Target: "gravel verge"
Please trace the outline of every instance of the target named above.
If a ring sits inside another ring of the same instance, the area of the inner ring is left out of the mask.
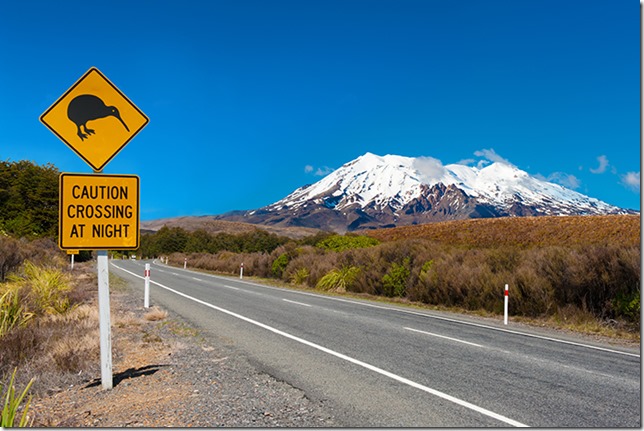
[[[136,296],[129,286],[111,290],[111,302],[114,388],[110,390],[102,390],[99,367],[94,367],[84,375],[81,369],[76,383],[64,389],[58,388],[47,396],[35,398],[32,402],[31,413],[36,427],[159,427],[163,426],[186,427],[328,427],[340,426],[322,404],[311,401],[302,391],[259,371],[242,354],[229,345],[218,344],[217,340],[207,340],[196,330],[170,311],[162,320],[151,320],[158,314],[142,307],[140,295]]]

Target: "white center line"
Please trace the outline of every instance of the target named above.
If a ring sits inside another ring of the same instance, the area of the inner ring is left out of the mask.
[[[192,277],[193,280],[200,281],[204,281],[200,279],[195,277]]]
[[[239,288],[227,285],[223,285],[223,287],[235,290],[240,290]]]
[[[461,340],[454,338],[441,335],[428,332],[411,328],[407,327],[404,327],[404,329],[411,331],[420,333],[449,340],[466,344],[478,347],[484,347],[484,346],[474,343]]]
[[[311,307],[311,305],[309,304],[299,302],[286,299],[282,299],[283,301],[291,303],[308,307]]]
[[[377,373],[430,394],[484,415],[516,427],[527,427],[527,425],[497,413],[432,388],[423,385],[393,373],[354,358],[304,339],[223,308],[214,305],[202,300],[198,299],[154,281],[151,281],[151,283],[185,298],[249,323],[279,335],[341,359]],[[113,266],[138,278],[145,278],[118,266],[112,262]]]

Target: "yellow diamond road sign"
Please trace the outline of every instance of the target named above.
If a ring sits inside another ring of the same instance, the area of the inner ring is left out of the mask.
[[[103,249],[118,250],[137,249],[139,245],[139,177],[134,175],[115,175],[62,173],[59,178],[59,247],[64,250],[96,250]]]
[[[111,159],[149,122],[148,117],[139,109],[113,84],[97,68],[91,68],[39,118],[45,125],[96,171],[100,172]]]

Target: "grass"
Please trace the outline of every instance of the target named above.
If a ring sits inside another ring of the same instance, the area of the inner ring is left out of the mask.
[[[319,280],[316,286],[317,289],[328,291],[329,290],[334,290],[338,292],[346,292],[347,290],[355,281],[360,272],[360,268],[353,266],[344,266],[341,268],[332,270]]]
[[[66,313],[73,306],[68,294],[72,291],[71,279],[69,275],[54,267],[37,265],[29,261],[25,261],[19,273],[9,275],[8,282],[0,284],[0,339],[15,327],[23,327],[37,316],[61,314]]]
[[[0,284],[0,378],[8,378],[13,368],[18,367],[23,371],[14,377],[26,386],[30,376],[39,376],[31,390],[36,391],[58,386],[66,373],[75,373],[87,368],[87,362],[99,357],[98,342],[93,342],[93,338],[98,339],[98,314],[96,308],[84,304],[89,294],[86,284],[92,281],[80,268],[74,270],[74,278],[66,268],[68,263],[54,255],[49,259],[45,256],[38,257],[38,264],[27,260],[9,275],[6,282]],[[94,284],[92,292],[97,290]]]
[[[164,319],[168,317],[168,312],[157,307],[155,305],[149,312],[144,315],[144,319],[148,321],[159,321]]]
[[[15,327],[20,327],[24,326],[34,317],[34,313],[28,311],[21,305],[20,298],[20,286],[16,284],[11,285],[6,285],[4,288],[4,293],[0,294],[0,339],[5,334]]]
[[[110,291],[116,293],[123,292],[127,291],[127,281],[110,271],[109,278],[109,283]]]
[[[28,415],[31,399],[31,395],[24,406],[22,406],[22,414],[17,424],[16,423],[17,414],[21,407],[21,405],[33,383],[35,379],[31,379],[22,392],[16,397],[14,382],[17,370],[17,368],[15,368],[6,387],[5,393],[3,397],[3,407],[0,416],[0,425],[2,428],[21,427],[27,427],[29,419]],[[2,385],[0,385],[0,392],[2,392]]]

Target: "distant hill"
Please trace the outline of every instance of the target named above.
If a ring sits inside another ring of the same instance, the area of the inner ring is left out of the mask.
[[[554,216],[532,217],[511,217],[449,221],[420,225],[363,231],[359,232],[382,241],[392,241],[411,238],[421,238],[433,240],[439,243],[457,246],[486,248],[486,247],[509,246],[529,247],[534,246],[575,246],[608,245],[639,246],[641,236],[640,215],[607,215],[605,216]]]
[[[211,216],[181,216],[183,217],[167,218],[141,222],[141,232],[156,232],[164,226],[170,227],[179,227],[187,231],[203,230],[211,234],[221,233],[236,234],[247,233],[259,229],[281,236],[297,239],[316,234],[320,230],[311,228],[272,226],[256,225],[247,223],[219,220],[215,217]]]

